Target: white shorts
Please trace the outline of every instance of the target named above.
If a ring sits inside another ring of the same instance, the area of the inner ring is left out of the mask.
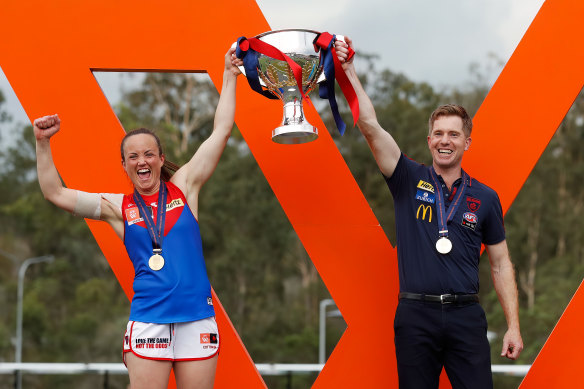
[[[128,321],[123,348],[125,364],[125,353],[130,352],[141,358],[156,360],[181,361],[188,361],[208,359],[216,355],[219,350],[219,337],[217,324],[214,317],[191,322],[168,324],[159,324]]]

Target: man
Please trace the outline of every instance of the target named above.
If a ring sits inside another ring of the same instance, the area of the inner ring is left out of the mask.
[[[490,349],[486,336],[487,325],[484,311],[478,303],[478,266],[482,243],[487,248],[494,285],[505,314],[508,329],[504,337],[501,355],[515,360],[523,348],[519,325],[517,290],[514,273],[505,238],[501,205],[496,193],[467,174],[461,167],[463,154],[471,145],[472,120],[461,106],[453,105],[440,106],[430,117],[427,141],[433,162],[430,167],[414,162],[402,154],[395,140],[378,123],[373,106],[359,81],[352,62],[352,41],[346,37],[346,42],[337,41],[335,45],[338,57],[357,94],[360,111],[358,126],[368,143],[394,198],[396,219],[398,260],[400,287],[399,302],[394,320],[395,342],[400,388],[438,388],[440,371],[445,368],[453,388],[492,388]]]

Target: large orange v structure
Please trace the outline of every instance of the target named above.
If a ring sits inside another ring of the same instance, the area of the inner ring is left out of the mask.
[[[4,22],[0,29],[6,39],[0,41],[0,64],[30,119],[57,111],[62,119],[62,131],[53,143],[55,160],[66,185],[88,191],[127,192],[129,187],[119,163],[118,147],[124,131],[92,75],[92,70],[207,71],[219,90],[224,54],[239,35],[252,36],[270,29],[254,0],[216,2],[109,0],[90,2],[30,0],[3,5]],[[254,93],[240,80],[236,121],[265,176],[347,322],[348,328],[315,383],[314,388],[381,388],[397,386],[392,326],[398,293],[396,255],[327,131],[322,130],[319,140],[308,144],[289,146],[271,143],[270,133],[281,113],[281,106]],[[472,149],[465,161],[465,170],[498,190],[505,209],[508,208],[582,86],[582,77],[577,67],[582,61],[577,25],[584,12],[578,2],[567,0],[547,0],[475,118]],[[223,339],[215,388],[253,388],[265,385],[219,303],[217,312]],[[89,226],[126,293],[131,296],[132,266],[121,243],[104,223],[90,222]],[[539,358],[554,352],[567,337],[555,334],[570,326],[559,325]],[[537,387],[531,377],[536,374],[548,376],[549,367],[538,360],[523,385]],[[569,309],[561,322],[575,323],[582,318],[582,312]],[[307,110],[311,123],[324,130],[324,124],[313,111]],[[101,151],[98,164],[88,149]],[[581,300],[579,292],[570,307]]]

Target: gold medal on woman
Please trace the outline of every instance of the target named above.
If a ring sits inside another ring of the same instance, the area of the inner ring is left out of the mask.
[[[146,226],[152,242],[153,250],[153,255],[149,258],[148,263],[149,268],[154,271],[159,271],[165,266],[165,258],[161,255],[162,249],[162,245],[164,234],[164,225],[166,210],[165,206],[167,197],[166,192],[166,184],[161,180],[157,205],[157,219],[155,224],[152,212],[147,209],[146,204],[141,196],[135,188],[134,193],[134,199],[137,206]]]
[[[148,263],[150,268],[155,271],[159,271],[160,270],[164,267],[165,261],[163,256],[158,253],[155,252],[149,259]]]

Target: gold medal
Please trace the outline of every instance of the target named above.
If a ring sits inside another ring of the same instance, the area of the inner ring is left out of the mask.
[[[162,250],[162,243],[164,235],[164,224],[166,212],[166,201],[167,197],[166,190],[167,190],[166,185],[161,179],[157,207],[158,207],[156,224],[154,222],[152,213],[148,210],[143,198],[135,188],[133,197],[146,226],[152,242],[153,254],[149,259],[148,264],[150,268],[155,271],[161,270],[165,264],[165,260],[161,254]]]
[[[161,270],[164,266],[165,262],[164,258],[160,254],[156,253],[149,258],[149,263],[148,261],[149,266],[152,270],[157,271]]]
[[[448,254],[452,249],[452,242],[446,237],[440,237],[436,243],[436,248],[439,253],[444,254]]]

